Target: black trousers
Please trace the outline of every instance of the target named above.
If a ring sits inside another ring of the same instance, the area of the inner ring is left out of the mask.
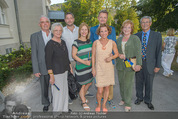
[[[49,92],[49,84],[50,76],[48,75],[41,75],[39,79],[40,79],[41,89],[42,104],[42,105],[47,106],[51,105],[50,104],[48,92]]]
[[[153,85],[153,81],[155,74],[156,73],[151,74],[148,72],[146,62],[145,60],[142,60],[142,69],[138,72],[136,72],[136,97],[140,100],[144,100],[144,102],[151,103],[152,101],[152,93]],[[143,94],[143,92],[145,89],[145,94]]]

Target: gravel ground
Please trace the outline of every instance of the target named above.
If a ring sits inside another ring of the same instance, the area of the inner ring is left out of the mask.
[[[11,82],[8,83],[2,90],[3,95],[6,96],[10,94],[12,94],[18,92],[22,92],[26,89],[24,88],[27,87],[33,79],[33,75],[31,75],[30,78],[26,78],[25,81],[17,81],[12,79]]]

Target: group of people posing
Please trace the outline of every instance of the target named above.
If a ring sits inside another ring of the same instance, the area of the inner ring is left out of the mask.
[[[94,81],[97,88],[97,92],[96,96],[97,100],[97,105],[95,109],[96,113],[102,111],[106,113],[108,110],[105,102],[113,100],[113,86],[115,83],[115,73],[117,73],[119,82],[121,101],[117,104],[125,106],[125,111],[127,112],[131,110],[132,89],[136,75],[136,98],[135,104],[138,105],[143,101],[147,105],[149,109],[154,110],[154,107],[152,103],[152,91],[154,75],[160,70],[161,64],[161,58],[162,38],[160,33],[149,30],[152,23],[151,17],[147,16],[142,17],[140,20],[142,31],[133,35],[134,25],[131,20],[125,20],[122,25],[121,30],[121,35],[116,41],[116,35],[115,28],[106,24],[108,17],[108,12],[105,10],[101,10],[98,15],[99,25],[90,28],[86,23],[81,23],[79,27],[74,25],[74,15],[71,13],[65,13],[65,20],[66,26],[64,27],[59,23],[52,24],[50,31],[50,21],[46,16],[41,16],[39,24],[42,30],[31,35],[31,47],[33,71],[36,77],[39,77],[41,85],[42,97],[42,103],[44,106],[43,111],[47,111],[50,104],[48,93],[49,82],[51,84],[52,94],[52,103],[54,112],[68,112],[68,84],[67,82],[68,72],[72,72],[78,82],[82,87],[79,93],[79,96],[81,100],[81,104],[84,110],[90,111],[89,102],[85,97],[86,93]],[[126,59],[136,58],[136,64],[133,68],[129,67],[126,67],[124,61]],[[117,72],[113,71],[116,66]],[[58,90],[55,86],[59,88]]]

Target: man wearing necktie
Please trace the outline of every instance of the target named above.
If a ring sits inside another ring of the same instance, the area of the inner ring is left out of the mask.
[[[142,69],[138,72],[136,72],[136,94],[137,100],[136,98],[135,104],[138,105],[144,100],[144,103],[147,104],[148,108],[152,110],[154,110],[154,107],[152,103],[152,92],[154,75],[160,70],[161,64],[161,57],[162,39],[161,34],[157,32],[150,30],[150,27],[152,23],[152,21],[151,17],[147,16],[143,16],[140,21],[142,29],[142,31],[137,33],[136,35],[140,38],[142,45]],[[143,91],[145,91],[146,92],[144,94]],[[145,87],[145,90],[144,89]]]

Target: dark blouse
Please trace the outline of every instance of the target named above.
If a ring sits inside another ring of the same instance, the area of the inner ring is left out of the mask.
[[[61,43],[55,42],[57,41],[50,40],[47,44],[45,48],[45,57],[47,69],[50,70],[52,69],[54,74],[59,74],[63,73],[68,70],[70,69],[70,65],[69,67],[70,62],[69,60],[68,53],[65,41],[64,42],[61,38]]]

